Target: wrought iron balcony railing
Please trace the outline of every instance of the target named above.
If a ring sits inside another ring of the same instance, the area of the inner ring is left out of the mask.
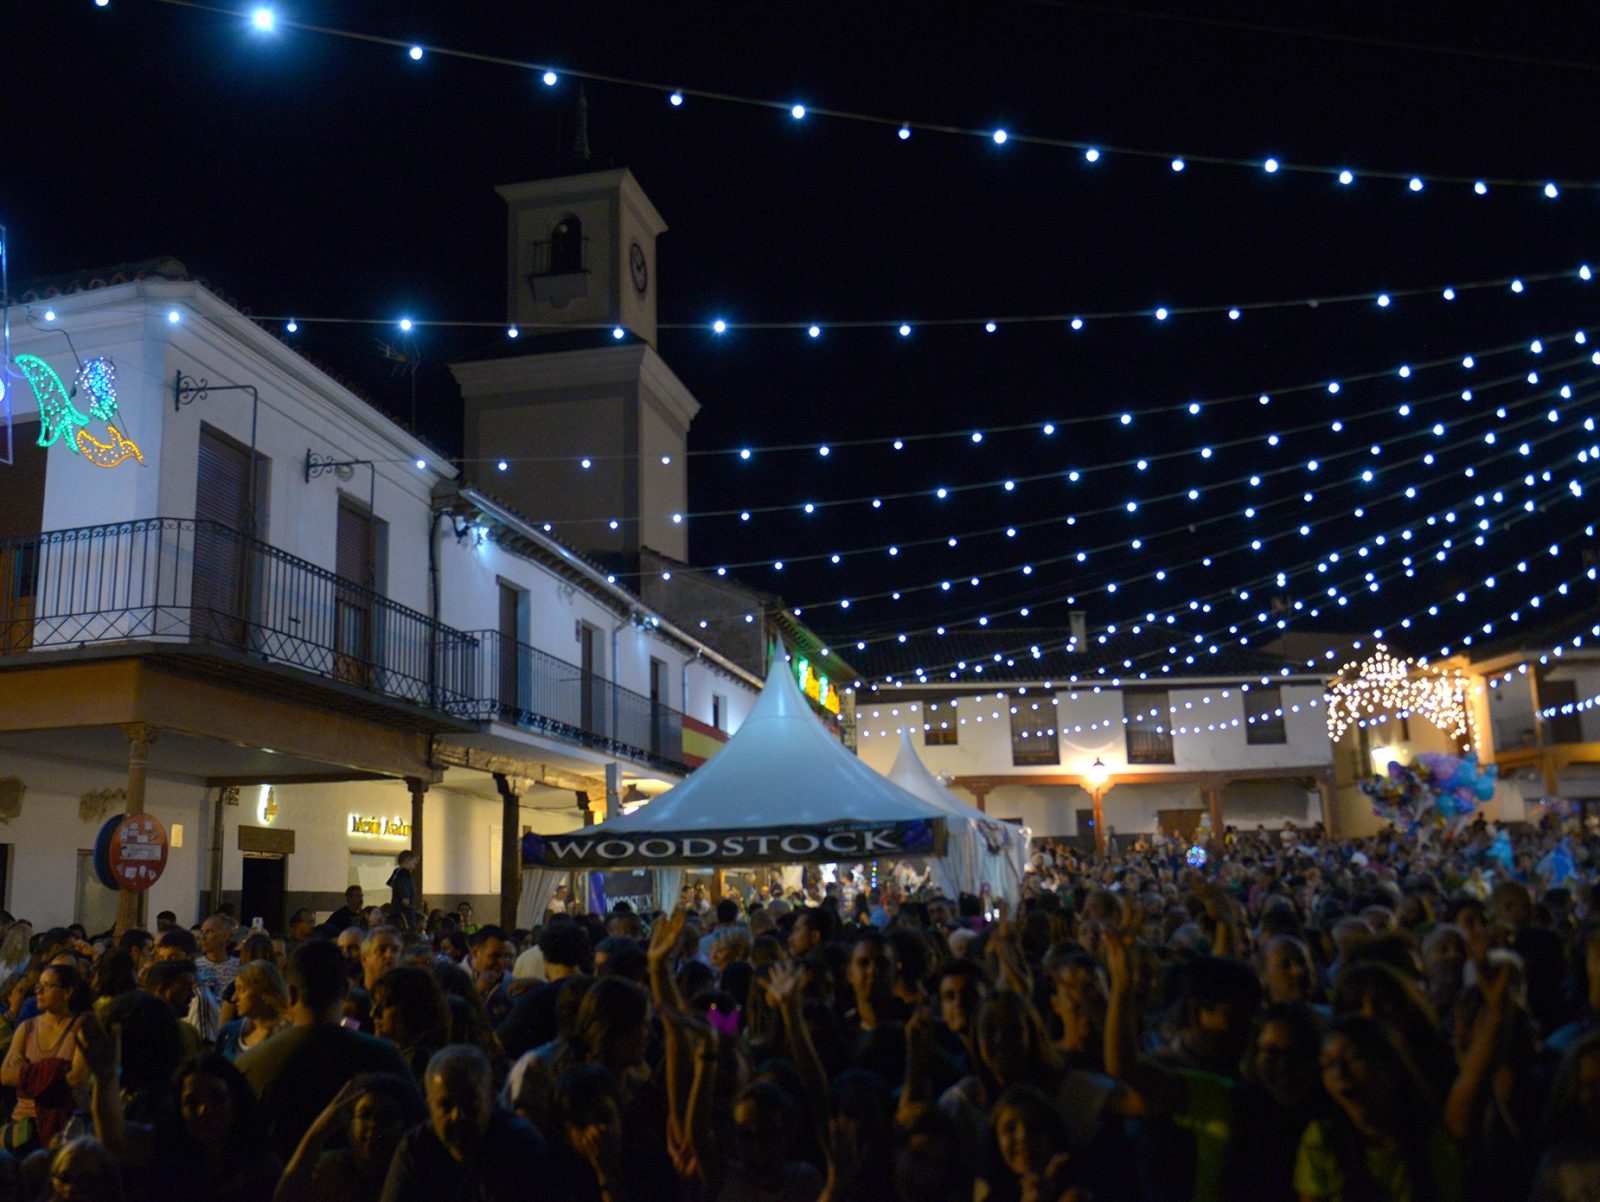
[[[689,771],[683,760],[682,715],[679,711],[520,641],[512,640],[491,629],[472,633],[482,650],[478,658],[477,708],[473,714],[481,720],[497,720],[579,742],[602,752],[644,761],[679,774]]]
[[[133,643],[212,649],[294,669],[471,721],[497,720],[684,774],[681,712],[495,631],[461,632],[352,581],[218,523],[192,519],[152,518],[0,540],[0,658],[31,652]]]
[[[472,638],[331,572],[217,523],[193,519],[153,518],[39,534],[0,542],[0,655],[132,642],[215,648],[271,664],[291,667],[427,708],[464,716],[471,707],[469,692],[477,650]]]

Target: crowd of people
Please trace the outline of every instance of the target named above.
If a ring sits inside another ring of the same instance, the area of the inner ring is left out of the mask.
[[[1205,1202],[1232,1198],[1316,1202],[1596,1202],[1600,1183],[1600,840],[1576,826],[1564,833],[1560,879],[1551,879],[1549,826],[1501,833],[1479,825],[1446,838],[1397,832],[1339,841],[1319,831],[1223,832],[1197,871],[1181,841],[1149,839],[1101,857],[1043,845],[1019,901],[882,892],[708,897],[690,890],[670,913],[552,913],[530,932],[474,923],[470,910],[427,911],[401,878],[387,907],[368,908],[357,889],[323,921],[302,910],[282,934],[238,925],[228,912],[95,938],[79,927],[42,930],[2,916],[0,1199],[471,1202],[538,1197],[585,1202]]]

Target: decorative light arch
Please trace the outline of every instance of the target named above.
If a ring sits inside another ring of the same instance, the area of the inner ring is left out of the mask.
[[[1336,742],[1350,727],[1376,717],[1422,716],[1461,745],[1470,741],[1472,722],[1468,699],[1470,685],[1465,674],[1451,669],[1436,669],[1413,660],[1396,658],[1383,644],[1378,644],[1371,658],[1346,664],[1328,687],[1326,695],[1327,721],[1330,738]]]

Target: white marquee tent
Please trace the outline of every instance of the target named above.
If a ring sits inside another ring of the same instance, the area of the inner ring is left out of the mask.
[[[525,927],[541,921],[556,887],[572,869],[656,868],[658,903],[675,901],[684,868],[940,856],[952,818],[950,811],[880,776],[828,732],[801,693],[786,658],[775,651],[763,690],[750,714],[724,747],[685,781],[631,813],[561,836],[525,835],[523,841],[523,883],[516,922]]]
[[[989,818],[943,785],[928,769],[918,755],[907,732],[902,732],[900,748],[886,778],[940,809],[949,819],[946,856],[932,862],[934,884],[954,900],[960,892],[980,896],[985,885],[993,898],[1006,898],[1014,908],[1019,904],[1022,880],[1028,860],[1029,837],[1025,827]]]

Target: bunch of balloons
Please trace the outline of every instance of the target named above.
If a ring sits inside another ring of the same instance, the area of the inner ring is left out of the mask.
[[[1425,822],[1440,825],[1459,825],[1476,810],[1477,806],[1493,796],[1496,786],[1498,765],[1481,768],[1475,753],[1459,756],[1448,754],[1422,753],[1410,767],[1391,760],[1385,774],[1361,784],[1362,791],[1372,800],[1374,814],[1411,832]]]

